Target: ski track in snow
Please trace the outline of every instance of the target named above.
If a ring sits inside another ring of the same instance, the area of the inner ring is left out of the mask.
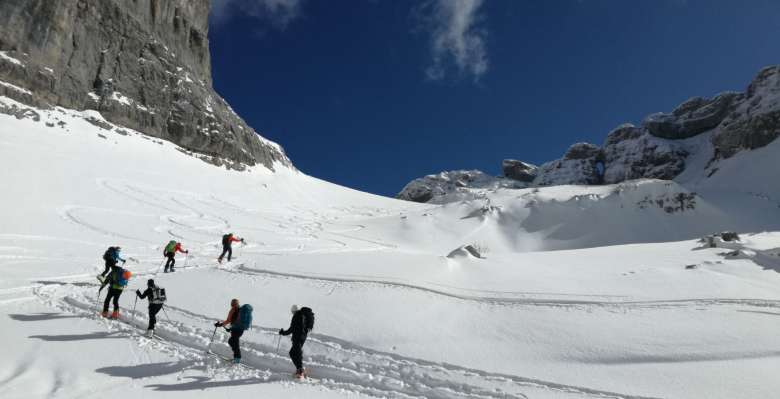
[[[647,397],[627,395],[509,375],[493,373],[447,364],[431,362],[368,349],[339,339],[313,333],[307,342],[305,363],[312,369],[312,376],[320,380],[319,384],[334,390],[345,390],[380,397],[407,398],[422,397],[435,399],[454,398],[528,398],[551,395],[561,398],[602,398],[647,399]],[[218,376],[220,367],[214,366],[205,350],[214,330],[201,328],[196,325],[209,325],[212,318],[175,307],[167,306],[168,314],[159,314],[157,333],[163,340],[145,338],[137,332],[147,323],[145,312],[127,310],[115,321],[97,318],[95,309],[99,305],[87,295],[87,288],[63,290],[71,284],[64,283],[37,286],[34,290],[35,295],[49,305],[61,311],[95,320],[109,331],[134,340],[139,346],[151,348],[180,359],[181,367],[178,374],[194,368],[201,368],[213,378]],[[276,329],[253,326],[253,334],[247,334],[242,338],[243,368],[232,368],[231,374],[244,373],[243,377],[256,382],[286,381],[290,378],[291,366],[284,349],[276,354]],[[229,353],[224,334],[219,334],[210,348],[213,352]],[[153,389],[166,390],[165,385],[148,385]],[[167,319],[169,314],[174,316],[172,320]]]

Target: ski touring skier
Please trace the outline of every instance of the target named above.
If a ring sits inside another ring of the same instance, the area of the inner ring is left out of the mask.
[[[175,259],[176,252],[188,254],[189,251],[183,249],[181,243],[174,240],[171,240],[166,246],[163,253],[167,260],[165,264],[164,273],[173,272],[175,271],[174,267],[176,262]]]
[[[109,304],[113,299],[113,311],[109,318],[118,319],[119,315],[119,299],[124,289],[132,276],[131,272],[118,266],[113,266],[111,272],[100,287],[99,292],[107,285],[109,286],[108,292],[106,297],[101,315],[104,317],[108,317]]]
[[[244,239],[235,237],[233,233],[229,233],[222,236],[222,242],[223,250],[221,254],[218,258],[218,262],[221,263],[225,255],[227,254],[227,259],[230,263],[232,256],[232,242],[240,242],[244,243]]]
[[[252,321],[252,306],[248,304],[240,305],[239,299],[232,299],[230,305],[231,307],[227,317],[224,321],[219,321],[214,324],[215,327],[224,327],[230,333],[230,337],[228,343],[233,352],[233,363],[237,364],[241,363],[240,339],[244,332],[251,327]]]
[[[146,335],[150,338],[154,336],[154,331],[156,323],[156,315],[162,308],[167,298],[165,289],[156,285],[153,279],[149,279],[147,282],[147,288],[142,294],[140,290],[136,290],[137,298],[144,299],[148,298],[149,302],[148,308],[149,312],[149,323],[147,329]]]
[[[123,265],[126,263],[126,260],[122,258],[120,254],[122,248],[118,246],[113,246],[108,248],[105,252],[103,256],[103,260],[105,261],[105,270],[96,278],[103,284],[106,275],[110,272],[113,267],[117,266],[118,262],[121,261]]]
[[[308,334],[314,328],[314,314],[310,308],[306,307],[299,308],[295,303],[291,308],[292,317],[290,326],[287,330],[280,329],[279,334],[284,336],[291,335],[292,346],[289,352],[290,357],[296,368],[296,372],[294,376],[299,379],[303,379],[308,371],[304,369],[302,361],[303,353],[302,349]]]

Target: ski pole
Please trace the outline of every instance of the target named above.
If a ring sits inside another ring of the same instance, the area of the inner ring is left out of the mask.
[[[281,335],[279,335],[277,339],[277,340],[276,355],[278,355],[280,346],[281,339]]]
[[[188,252],[186,252],[185,255],[185,262],[184,266],[185,268],[187,267],[188,259]]]
[[[136,307],[138,299],[138,296],[136,295],[133,308],[132,316],[132,320],[131,325],[132,323],[135,327],[135,315]]]
[[[210,351],[210,346],[211,346],[215,336],[217,332],[218,326],[215,326],[215,328],[212,336],[207,346],[206,351],[207,355]]]
[[[170,323],[168,324],[173,324],[171,323],[166,310],[165,309],[164,305],[161,307],[166,317],[166,320]]]

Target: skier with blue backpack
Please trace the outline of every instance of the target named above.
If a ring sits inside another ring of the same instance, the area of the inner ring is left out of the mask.
[[[244,332],[251,327],[252,321],[252,306],[248,304],[240,305],[238,299],[232,299],[230,304],[231,308],[225,321],[219,321],[214,324],[215,327],[223,327],[230,332],[230,336],[228,343],[233,352],[233,363],[239,364],[241,360],[240,339]]]
[[[112,268],[117,266],[120,260],[124,266],[127,261],[120,256],[121,248],[117,246],[115,247],[111,246],[105,252],[103,256],[103,260],[105,261],[105,268],[103,272],[97,277],[100,282],[103,283],[106,275],[110,272]]]
[[[104,317],[108,317],[114,319],[118,319],[119,315],[119,298],[132,276],[131,272],[118,266],[114,266],[107,278],[101,286],[99,292],[103,289],[104,286],[108,285],[109,289],[106,297],[101,315]],[[113,299],[113,313],[109,317],[108,313],[109,305]]]

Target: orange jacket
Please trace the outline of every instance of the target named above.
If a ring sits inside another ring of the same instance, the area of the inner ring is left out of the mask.
[[[225,321],[222,322],[223,325],[232,324],[238,316],[238,307],[231,307],[231,308]]]

